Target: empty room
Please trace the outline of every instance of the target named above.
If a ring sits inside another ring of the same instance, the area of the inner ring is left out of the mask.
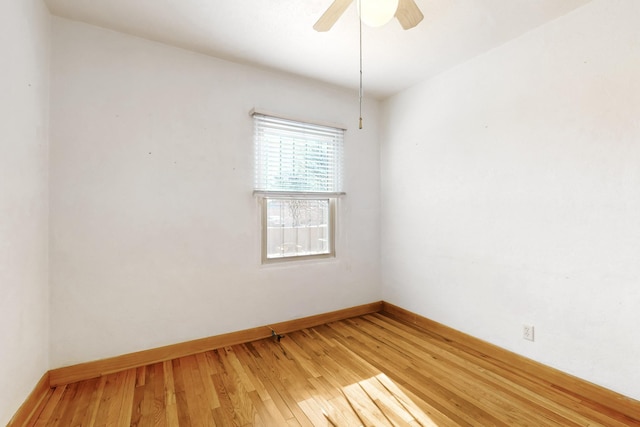
[[[640,0],[4,0],[0,5],[0,291],[0,425],[17,426],[640,426]]]

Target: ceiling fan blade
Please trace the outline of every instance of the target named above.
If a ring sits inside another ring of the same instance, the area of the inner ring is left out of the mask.
[[[354,0],[334,0],[333,2],[325,12],[318,20],[313,27],[316,31],[323,32],[330,30],[335,23],[340,17],[352,2]]]
[[[398,8],[395,15],[400,23],[404,30],[407,30],[414,27],[421,22],[424,17],[422,13],[419,9],[414,0],[399,0]]]

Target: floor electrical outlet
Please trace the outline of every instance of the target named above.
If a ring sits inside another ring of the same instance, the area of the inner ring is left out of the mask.
[[[523,338],[530,341],[534,341],[534,326],[528,325],[523,325]]]

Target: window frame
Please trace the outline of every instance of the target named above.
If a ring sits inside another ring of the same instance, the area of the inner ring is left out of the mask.
[[[332,128],[340,133],[340,156],[337,161],[334,173],[340,176],[337,191],[313,191],[309,192],[303,191],[256,189],[257,183],[253,193],[259,200],[260,224],[261,228],[260,235],[261,242],[260,247],[262,264],[276,264],[286,262],[323,259],[336,258],[336,249],[338,214],[338,199],[346,194],[341,187],[344,174],[344,134],[347,128],[339,125],[309,121],[256,110],[249,112],[254,121],[254,155],[257,159],[257,146],[258,142],[255,135],[256,123],[255,115],[297,123],[302,127],[309,125]],[[269,257],[268,250],[268,200],[328,200],[328,252],[303,255],[287,255],[279,257]],[[256,161],[254,165],[254,174],[258,175],[258,165]]]
[[[336,238],[337,195],[329,196],[322,193],[312,194],[299,193],[286,195],[278,194],[261,194],[260,200],[261,222],[261,259],[263,264],[287,262],[295,260],[306,260],[336,258],[335,242]],[[328,253],[322,253],[302,255],[290,255],[279,257],[268,257],[268,217],[267,208],[269,200],[324,200],[328,201],[328,213],[329,215],[327,223],[328,229]]]

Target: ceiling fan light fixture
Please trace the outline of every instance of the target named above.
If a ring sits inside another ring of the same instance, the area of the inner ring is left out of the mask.
[[[390,21],[395,15],[398,8],[399,0],[358,0],[359,11],[362,22],[368,26],[373,27],[379,27],[384,25]]]

